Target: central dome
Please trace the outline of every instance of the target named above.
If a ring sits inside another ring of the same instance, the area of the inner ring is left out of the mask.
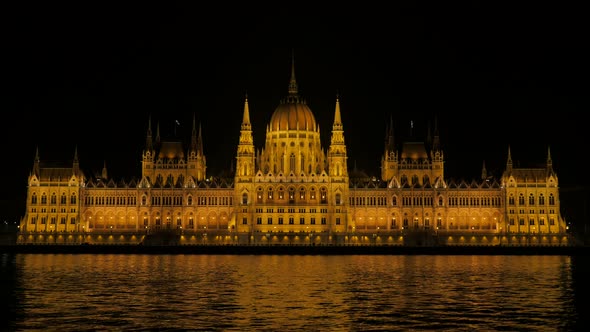
[[[316,122],[313,113],[307,105],[297,100],[288,100],[282,102],[275,110],[270,121],[270,131],[297,130],[315,131],[316,127]]]

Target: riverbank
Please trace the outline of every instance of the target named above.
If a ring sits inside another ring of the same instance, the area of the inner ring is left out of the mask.
[[[312,246],[270,246],[222,245],[158,246],[130,245],[0,245],[0,253],[54,254],[184,254],[239,255],[577,255],[590,255],[590,246],[525,246],[521,247],[513,246]]]

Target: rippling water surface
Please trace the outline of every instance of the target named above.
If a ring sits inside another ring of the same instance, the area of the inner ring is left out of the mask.
[[[575,268],[575,257],[563,256],[296,256],[278,255],[134,255],[2,254],[1,258],[2,274],[2,309],[10,314],[6,325],[11,330],[110,331],[187,330],[218,331],[404,331],[411,330],[476,331],[572,331],[581,324],[580,297],[576,295]]]

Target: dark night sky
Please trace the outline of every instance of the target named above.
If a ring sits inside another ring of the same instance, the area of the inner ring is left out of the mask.
[[[300,94],[306,98],[320,125],[326,149],[333,118],[335,95],[339,93],[350,164],[377,175],[386,124],[392,116],[399,141],[408,133],[410,120],[415,123],[414,133],[425,133],[428,122],[437,118],[446,159],[447,177],[472,179],[479,176],[484,159],[488,170],[499,176],[505,164],[508,145],[515,162],[527,167],[545,162],[548,145],[563,188],[589,183],[579,177],[586,148],[587,70],[585,23],[576,13],[577,8],[518,8],[499,5],[489,7],[476,1],[452,8],[373,8],[366,10],[338,9],[321,12],[305,8],[234,9],[230,12],[190,5],[93,7],[89,4],[73,7],[53,3],[35,7],[14,4],[0,9],[2,54],[0,104],[5,116],[1,123],[4,181],[0,194],[3,219],[23,216],[27,177],[31,169],[37,146],[42,160],[70,162],[77,145],[82,168],[89,174],[100,171],[104,161],[114,179],[140,177],[140,161],[149,115],[155,125],[159,121],[162,137],[171,136],[175,119],[182,123],[177,132],[188,136],[193,115],[203,127],[204,146],[210,176],[229,168],[236,151],[245,93],[248,93],[256,147],[263,147],[265,128],[279,100],[287,94],[292,49],[295,54],[296,73]]]

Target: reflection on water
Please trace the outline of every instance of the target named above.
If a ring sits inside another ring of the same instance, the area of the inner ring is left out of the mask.
[[[35,330],[46,329],[66,331],[97,330],[204,330],[359,331],[371,330],[398,331],[431,329],[455,331],[532,331],[559,331],[574,330],[579,323],[579,311],[583,300],[575,295],[577,283],[573,279],[575,259],[567,256],[318,256],[176,255],[134,255],[2,254],[1,258],[2,270],[2,308],[14,318],[8,324],[12,330]]]

